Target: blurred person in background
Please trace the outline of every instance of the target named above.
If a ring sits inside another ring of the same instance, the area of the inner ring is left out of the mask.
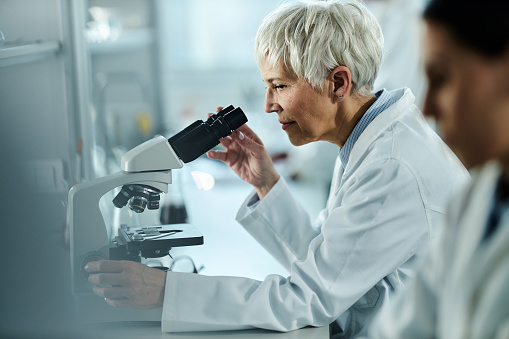
[[[414,260],[434,236],[443,216],[445,203],[458,186],[463,184],[468,176],[459,161],[427,124],[415,103],[410,89],[372,91],[382,57],[383,37],[377,21],[364,5],[357,1],[324,1],[311,3],[289,2],[267,16],[258,31],[255,46],[255,53],[262,78],[266,85],[265,112],[276,114],[291,143],[296,147],[317,141],[330,142],[339,150],[328,202],[314,223],[292,195],[285,179],[277,173],[260,139],[246,124],[220,142],[227,150],[209,152],[208,156],[226,163],[254,189],[241,206],[237,216],[238,222],[289,270],[290,276],[269,275],[262,281],[241,277],[217,277],[175,272],[162,272],[134,262],[101,261],[88,263],[89,281],[95,284],[94,292],[112,306],[143,308],[163,307],[162,331],[234,330],[256,327],[279,331],[288,331],[308,326],[323,326],[332,323],[333,337],[352,338],[365,333],[372,319],[413,274]]]
[[[372,338],[463,338],[509,338],[509,70],[509,23],[506,17],[509,10],[509,2],[502,0],[488,0],[481,3],[473,0],[431,0],[424,13],[426,26],[425,45],[425,64],[429,83],[424,112],[438,121],[445,140],[472,172],[472,181],[451,203],[446,216],[443,232],[423,258],[416,275],[403,293],[380,315],[370,332]]]

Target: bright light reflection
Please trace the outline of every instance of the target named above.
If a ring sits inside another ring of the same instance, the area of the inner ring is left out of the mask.
[[[111,23],[114,22],[110,11],[105,8],[95,6],[90,8],[89,7],[89,12],[93,19],[93,21],[87,22],[87,29],[86,34],[89,42],[98,43],[102,43],[108,41],[114,41],[118,40],[121,32],[120,27]]]
[[[212,189],[215,183],[215,181],[212,175],[208,173],[197,171],[192,171],[191,174],[196,184],[199,189],[208,190]]]

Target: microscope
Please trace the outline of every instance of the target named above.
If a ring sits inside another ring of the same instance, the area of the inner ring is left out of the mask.
[[[88,262],[99,260],[122,260],[141,261],[141,258],[155,258],[167,256],[172,247],[199,245],[203,244],[203,237],[198,230],[188,224],[141,226],[118,225],[118,235],[111,242],[109,233],[99,206],[99,201],[103,195],[116,188],[122,187],[113,200],[113,205],[118,208],[128,207],[138,214],[147,209],[159,209],[160,194],[168,192],[168,185],[172,183],[172,170],[182,168],[184,163],[192,161],[219,144],[219,140],[230,135],[233,131],[247,122],[247,118],[241,109],[231,105],[209,117],[205,122],[199,119],[169,139],[159,136],[145,142],[125,153],[121,159],[121,171],[104,177],[77,184],[70,189],[68,196],[68,223],[70,234],[71,280],[73,294],[79,296],[92,295],[92,286],[88,281],[88,273],[83,269]]]

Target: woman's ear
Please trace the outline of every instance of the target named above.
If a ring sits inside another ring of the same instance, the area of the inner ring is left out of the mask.
[[[348,67],[344,66],[338,66],[330,72],[328,79],[332,82],[333,97],[334,101],[342,100],[346,95],[350,94],[352,83],[351,73]]]

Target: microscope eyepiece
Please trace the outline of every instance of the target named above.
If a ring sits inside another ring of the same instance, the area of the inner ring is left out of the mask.
[[[211,115],[207,120],[206,122],[210,124],[211,123],[217,119],[217,118],[225,116],[228,113],[234,110],[234,109],[233,105],[230,105],[224,108],[220,111],[215,114]]]
[[[168,139],[171,146],[179,158],[186,163],[194,160],[209,150],[218,145],[220,139],[229,136],[232,132],[247,122],[247,118],[241,108],[235,108],[231,105],[211,116],[205,121],[198,120],[193,123],[172,137]]]

